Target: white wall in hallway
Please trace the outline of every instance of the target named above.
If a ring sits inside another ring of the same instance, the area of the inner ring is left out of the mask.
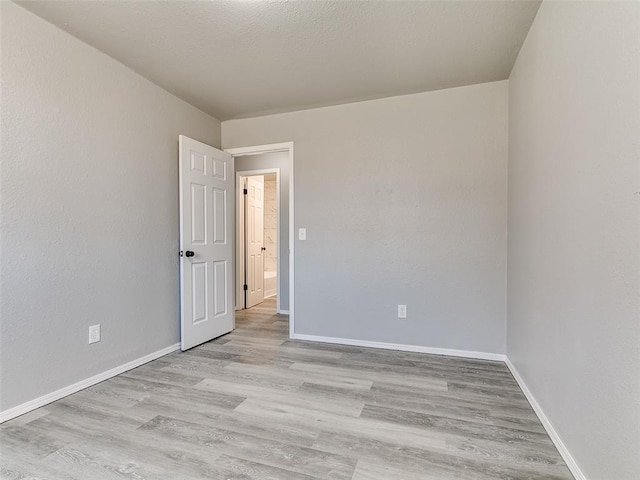
[[[278,239],[278,222],[277,195],[278,191],[276,173],[265,174],[264,207],[265,216],[264,219],[264,245],[266,249],[265,254],[265,265],[264,269],[265,273],[264,284],[265,296],[271,296],[277,293],[277,283]]]
[[[276,174],[265,174],[264,207],[265,216],[264,220],[265,258],[265,271],[277,271],[277,259],[278,255],[277,248],[277,195]]]

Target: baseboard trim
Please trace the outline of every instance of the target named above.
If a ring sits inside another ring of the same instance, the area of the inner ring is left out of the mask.
[[[277,295],[277,290],[269,290],[264,292],[264,297],[265,299],[270,298]]]
[[[4,411],[0,412],[0,423],[4,422],[24,414],[79,391],[149,362],[173,352],[180,348],[180,344],[177,343],[109,370],[50,393]]]
[[[276,312],[279,314],[284,314],[289,315],[291,311],[282,309]]]
[[[576,480],[587,480],[587,478],[581,470],[575,460],[558,434],[552,424],[531,392],[515,367],[508,357],[505,356],[505,362],[511,373],[541,422],[547,433],[551,439]]]
[[[485,352],[469,351],[462,350],[427,347],[423,346],[399,344],[371,341],[318,336],[302,334],[294,334],[291,338],[299,340],[364,347],[403,351],[410,352],[450,356],[495,361],[505,361],[505,355]]]

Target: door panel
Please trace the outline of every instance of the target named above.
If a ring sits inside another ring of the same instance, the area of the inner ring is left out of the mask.
[[[179,141],[180,205],[180,247],[183,254],[180,261],[181,305],[181,349],[185,350],[231,331],[234,327],[234,311],[228,307],[232,302],[234,280],[232,270],[234,237],[232,222],[233,214],[229,209],[233,207],[227,199],[233,197],[234,184],[226,173],[233,170],[233,159],[229,154],[181,135]]]
[[[264,229],[263,225],[264,219],[264,176],[252,176],[247,178],[246,219],[246,236],[247,240],[246,251],[247,258],[246,265],[246,279],[247,287],[245,303],[245,307],[249,308],[258,304],[264,300],[264,247],[263,235]]]
[[[206,205],[207,201],[206,194],[206,187],[203,185],[192,183],[191,186],[191,214],[192,218],[191,239],[192,244],[204,245],[208,242],[206,240],[207,224],[207,218]]]
[[[192,281],[192,302],[193,306],[192,311],[192,323],[195,324],[202,321],[206,321],[208,316],[207,299],[207,264],[203,262],[201,263],[191,263]]]
[[[217,244],[225,244],[227,241],[226,237],[227,231],[227,210],[226,191],[214,187],[213,192],[213,216],[214,220],[213,231],[213,242]]]
[[[214,264],[214,302],[213,311],[214,317],[218,317],[226,315],[228,312],[228,305],[227,301],[228,297],[227,291],[228,287],[226,280],[229,270],[227,261],[216,261]]]

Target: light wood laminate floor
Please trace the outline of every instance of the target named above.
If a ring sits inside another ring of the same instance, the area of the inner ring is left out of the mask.
[[[287,340],[288,316],[275,314],[275,299],[269,299],[259,306],[237,314],[237,329],[232,333],[184,353],[174,353],[0,425],[1,479],[98,480],[102,479],[347,480],[572,479],[571,475],[504,363]]]

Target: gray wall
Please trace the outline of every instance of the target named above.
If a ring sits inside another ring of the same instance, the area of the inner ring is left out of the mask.
[[[275,152],[266,154],[242,156],[235,158],[235,171],[255,170],[269,168],[280,168],[280,203],[281,207],[280,216],[280,244],[278,245],[279,255],[281,262],[281,269],[278,280],[280,288],[280,306],[281,310],[289,310],[289,156],[288,152]]]
[[[631,480],[640,478],[640,203],[640,2],[543,2],[510,78],[508,312],[508,355],[576,461],[590,480]]]
[[[10,2],[1,3],[2,120],[0,165],[2,198],[0,214],[1,237],[0,310],[1,410],[5,410],[166,347],[179,341],[178,274],[178,205],[177,136],[181,133],[214,145],[220,145],[220,122],[175,98],[112,59]],[[88,346],[88,326],[102,324],[102,342]]]
[[[295,333],[496,353],[505,353],[506,291],[506,219],[507,81],[262,117],[222,122],[224,148],[295,141],[295,227],[307,227],[307,242],[296,241],[295,264]],[[408,304],[409,319],[397,320],[397,304]]]

